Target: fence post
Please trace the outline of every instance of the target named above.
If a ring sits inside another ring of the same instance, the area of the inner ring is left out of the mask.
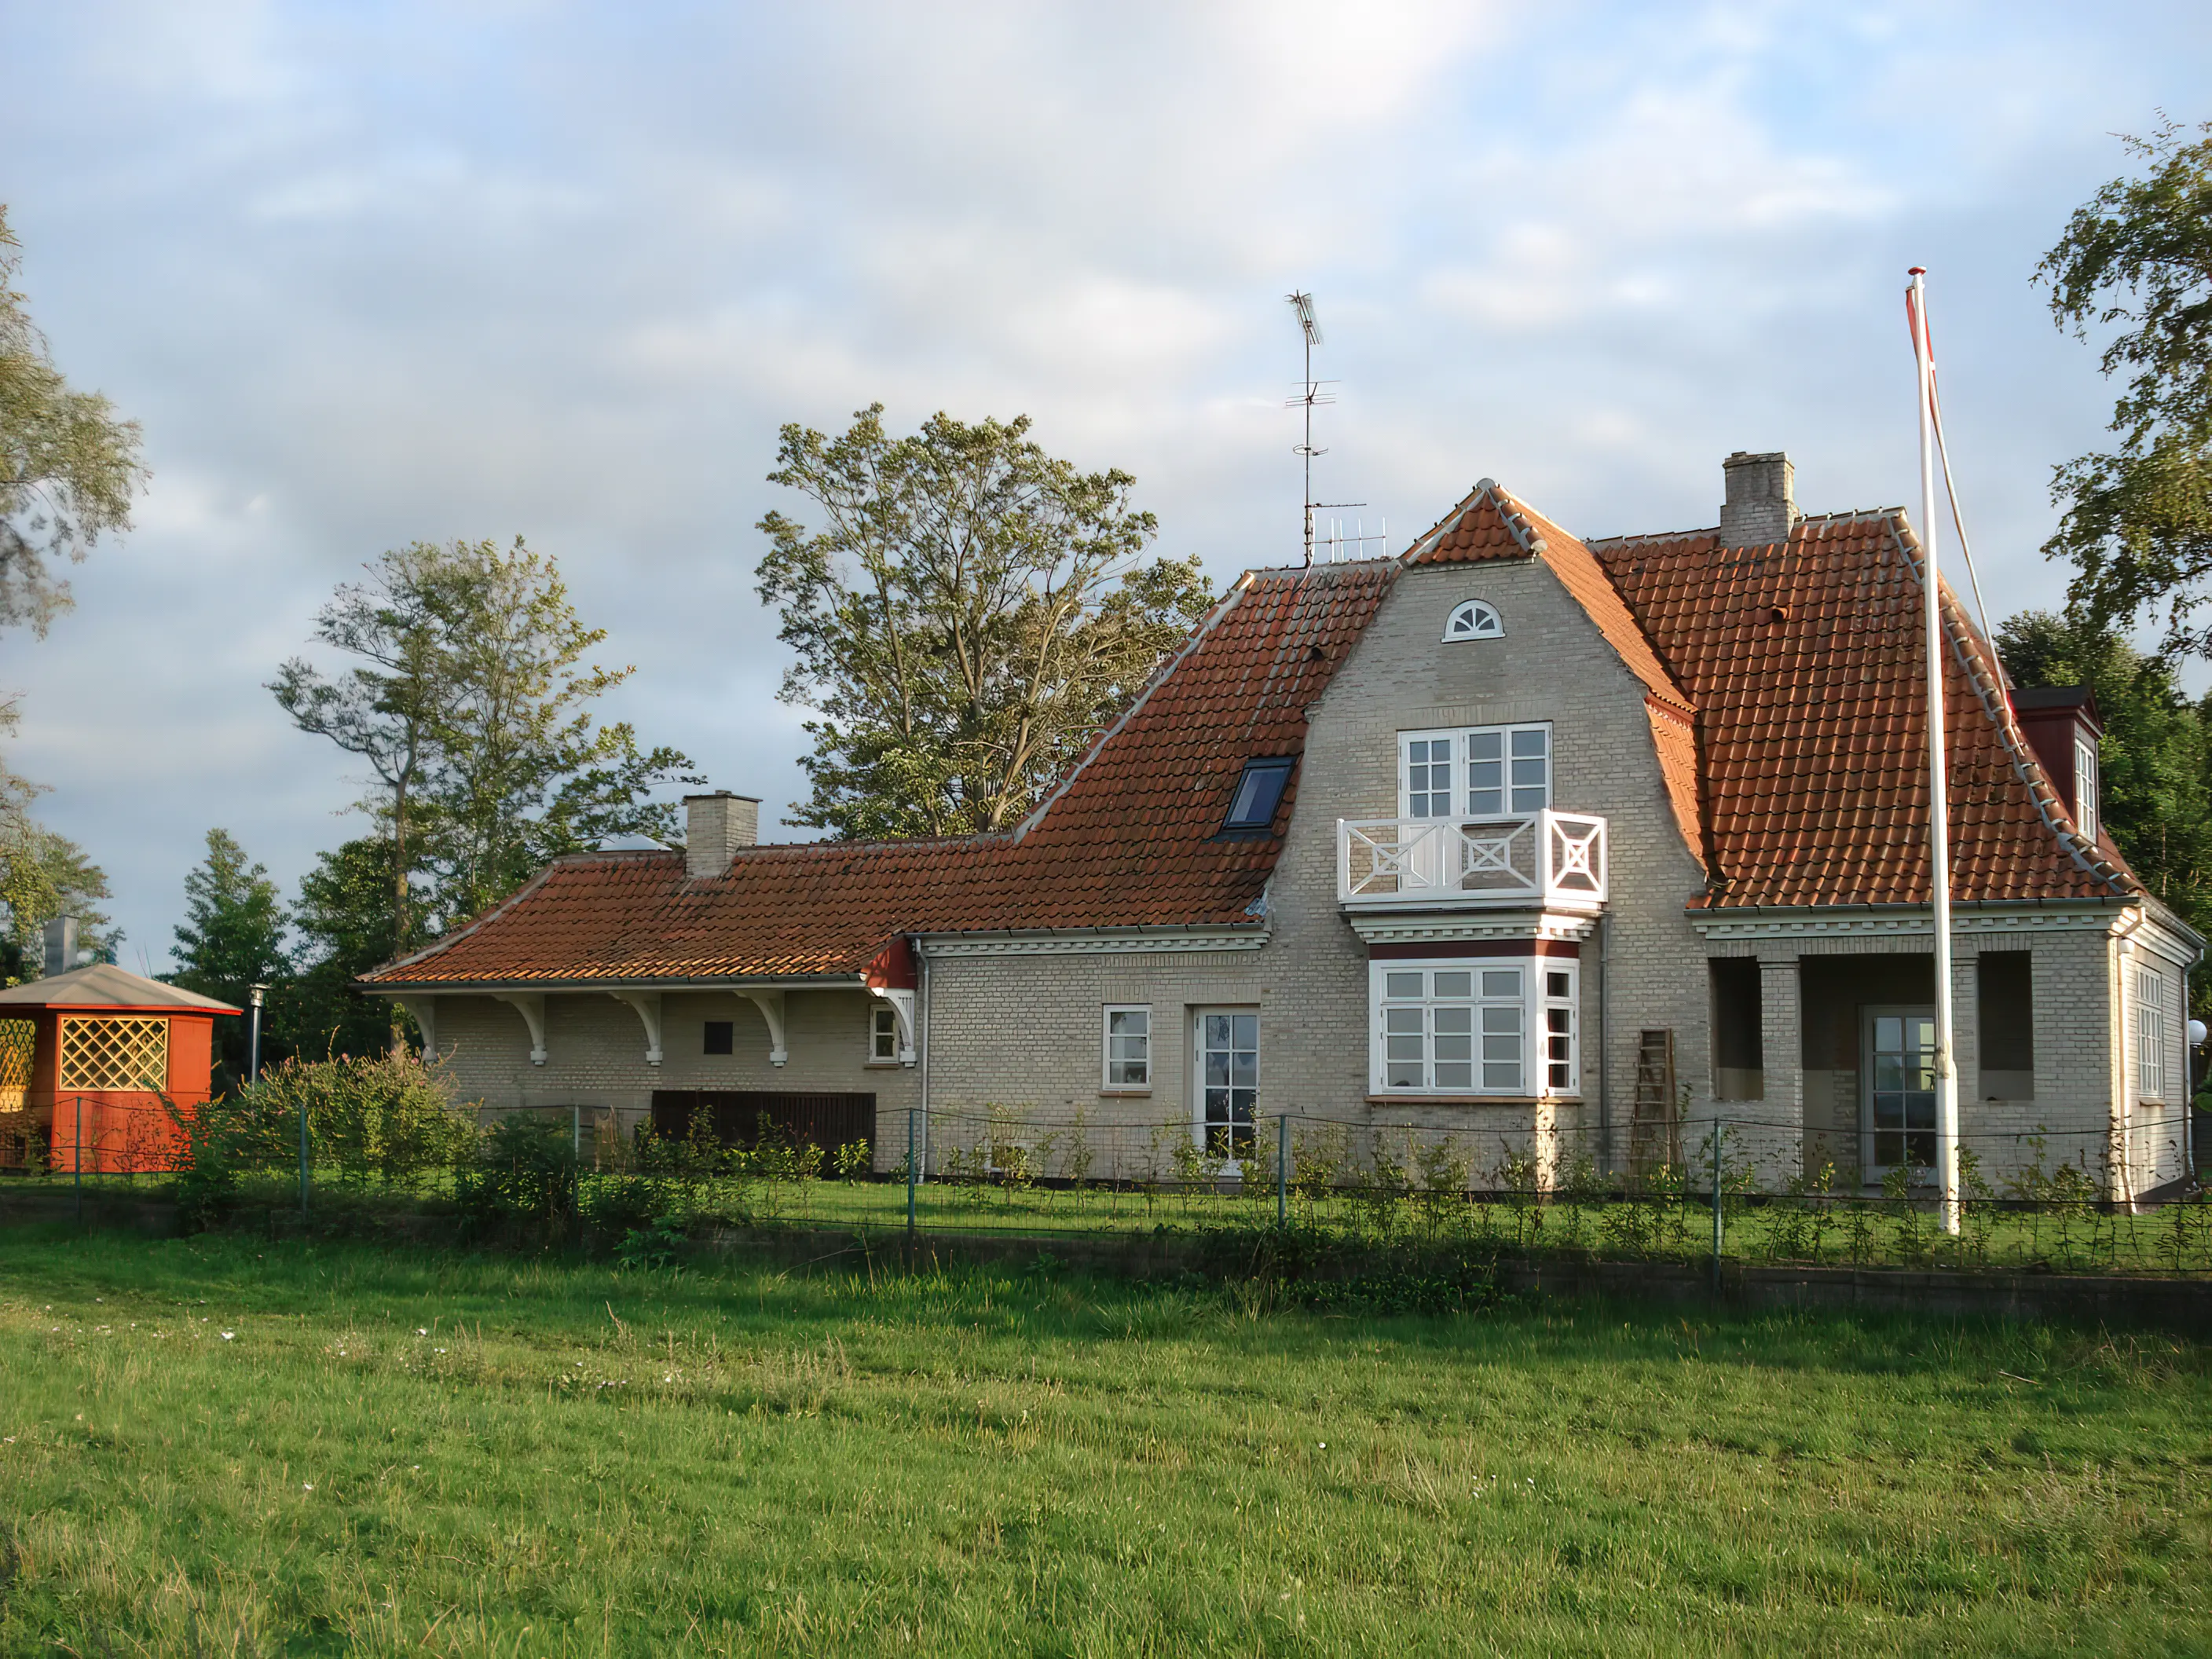
[[[1713,1292],[1717,1298],[1722,1288],[1722,1256],[1723,1243],[1723,1176],[1722,1172],[1723,1134],[1721,1120],[1716,1116],[1712,1135],[1711,1200],[1711,1271]]]
[[[81,1095],[75,1099],[73,1177],[76,1220],[81,1226],[82,1219],[82,1098]]]
[[[572,1161],[580,1170],[580,1104],[572,1104]]]
[[[908,1145],[906,1164],[907,1189],[906,1216],[910,1261],[915,1243],[916,1226],[916,1188],[918,1169],[916,1157],[916,1135],[917,1113],[915,1109],[909,1108],[908,1114]]]
[[[1279,1227],[1287,1225],[1287,1176],[1289,1163],[1289,1118],[1287,1113],[1279,1114],[1277,1188],[1277,1220]]]
[[[303,1223],[309,1214],[310,1176],[310,1147],[306,1097],[303,1091],[299,1109],[299,1176],[301,1208]]]

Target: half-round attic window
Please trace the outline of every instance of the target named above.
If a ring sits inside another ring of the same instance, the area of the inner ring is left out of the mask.
[[[1495,608],[1485,601],[1471,599],[1462,603],[1450,612],[1443,635],[1446,642],[1502,637],[1504,632],[1501,617]]]

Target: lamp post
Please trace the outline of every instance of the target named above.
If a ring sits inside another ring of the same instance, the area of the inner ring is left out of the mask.
[[[265,992],[270,988],[265,983],[253,983],[250,988],[249,1047],[247,1076],[246,1080],[249,1085],[258,1079],[259,1062],[262,1013]]]

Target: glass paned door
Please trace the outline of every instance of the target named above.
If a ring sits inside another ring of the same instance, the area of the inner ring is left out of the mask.
[[[1197,1123],[1208,1155],[1226,1158],[1243,1158],[1255,1155],[1258,1064],[1258,1011],[1212,1009],[1199,1011],[1196,1019]]]
[[[1863,1073],[1866,1100],[1863,1157],[1871,1179],[1902,1164],[1933,1170],[1937,1150],[1936,1045],[1934,1011],[1917,1008],[1869,1008],[1864,1015]]]

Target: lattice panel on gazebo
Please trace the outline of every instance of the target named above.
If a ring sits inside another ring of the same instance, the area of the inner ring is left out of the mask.
[[[0,1021],[0,1112],[20,1112],[25,1108],[31,1071],[36,1027],[33,1022],[20,1020]]]
[[[59,1091],[158,1091],[167,1087],[168,1021],[163,1017],[65,1017],[61,1020]]]

